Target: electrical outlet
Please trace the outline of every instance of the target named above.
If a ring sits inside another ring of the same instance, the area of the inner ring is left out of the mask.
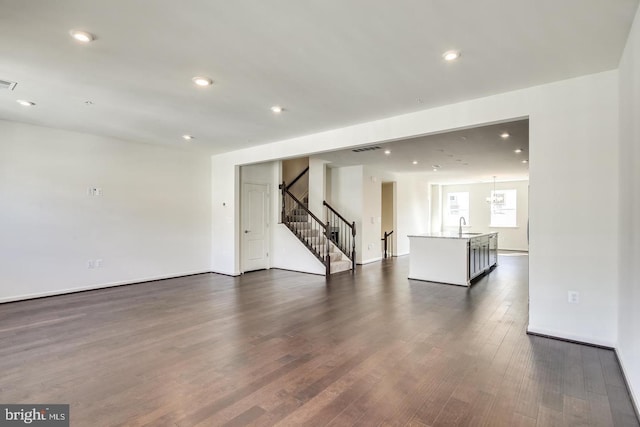
[[[371,244],[368,244],[368,250],[371,250],[373,248],[373,244],[369,243]]]
[[[94,269],[95,267],[95,261],[93,260],[88,260],[87,263],[87,268],[90,269]]]
[[[580,301],[580,296],[579,292],[575,291],[568,291],[568,302],[571,304],[578,304]]]
[[[102,265],[103,260],[101,259],[96,259],[94,263],[95,268],[100,268]]]

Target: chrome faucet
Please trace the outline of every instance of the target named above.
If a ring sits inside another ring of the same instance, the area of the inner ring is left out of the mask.
[[[464,223],[465,227],[467,225],[466,222],[465,218],[462,215],[459,220],[459,235],[462,235],[462,226]]]

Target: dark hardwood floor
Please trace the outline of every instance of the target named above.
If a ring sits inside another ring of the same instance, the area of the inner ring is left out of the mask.
[[[613,351],[527,335],[527,256],[501,256],[499,267],[469,288],[407,280],[408,258],[399,258],[359,267],[355,276],[343,272],[326,282],[323,277],[277,270],[254,272],[238,278],[209,274],[0,305],[0,403],[71,403],[71,426],[223,426],[227,425],[340,426],[430,426],[453,425],[496,426],[639,426]]]

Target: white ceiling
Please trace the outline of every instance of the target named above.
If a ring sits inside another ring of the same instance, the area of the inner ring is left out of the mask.
[[[204,0],[63,0],[0,0],[0,79],[19,82],[14,91],[0,90],[0,118],[93,133],[141,142],[199,149],[214,154],[528,86],[616,68],[639,0],[404,0],[393,2],[386,0],[248,0],[226,1]],[[69,37],[70,29],[82,29],[95,34],[98,40],[83,46]],[[196,75],[211,76],[214,86],[199,90],[190,81]],[[445,63],[440,56],[447,49],[460,49],[463,55],[456,63]],[[269,111],[273,104],[283,105],[286,111],[278,116]],[[35,101],[36,107],[22,108],[15,99]],[[194,134],[197,140],[185,143],[180,135]]]
[[[529,176],[529,165],[521,161],[528,160],[529,150],[529,140],[528,119],[519,121],[492,125],[367,146],[381,148],[376,150],[357,152],[349,149],[320,154],[317,157],[331,162],[329,167],[337,167],[363,164],[384,172],[401,173],[422,173],[429,182],[445,184],[483,182],[492,182],[494,175],[498,181],[526,180]],[[510,135],[507,139],[500,137],[505,132]],[[515,153],[515,149],[521,149],[522,153]],[[385,150],[389,150],[390,154],[385,154]],[[438,166],[435,172],[433,166]],[[419,162],[414,166],[413,161]]]

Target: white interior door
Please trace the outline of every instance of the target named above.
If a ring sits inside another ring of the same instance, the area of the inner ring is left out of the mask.
[[[244,183],[243,187],[242,210],[242,238],[243,272],[268,268],[269,231],[269,202],[268,185],[264,184],[254,184]]]

